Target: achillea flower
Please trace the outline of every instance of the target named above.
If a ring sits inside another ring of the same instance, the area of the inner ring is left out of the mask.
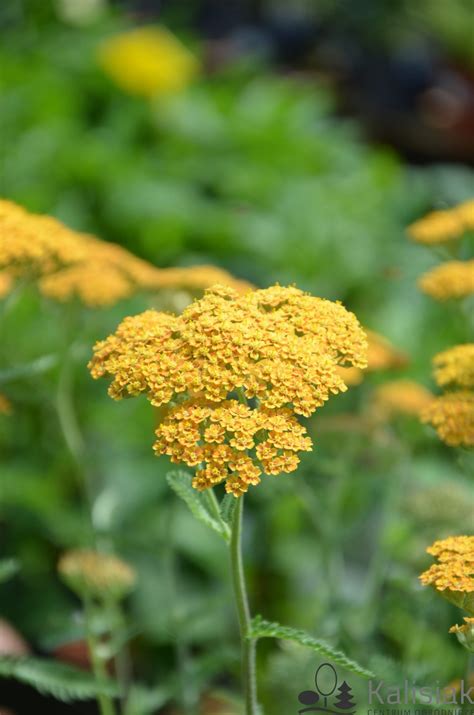
[[[376,388],[374,398],[375,408],[378,413],[388,417],[399,414],[411,416],[419,416],[421,411],[431,403],[434,397],[425,387],[414,381],[406,379],[402,379],[394,381],[387,382]]]
[[[474,615],[474,536],[454,536],[435,542],[426,552],[436,557],[437,563],[433,564],[429,569],[420,575],[420,579],[423,585],[431,585],[452,603],[464,609],[469,613]]]
[[[434,372],[435,379],[438,385],[444,387],[448,385],[456,385],[461,388],[474,388],[474,343],[458,345],[438,354],[433,358]]]
[[[435,398],[421,411],[421,418],[422,422],[431,424],[436,430],[441,440],[451,446],[463,446],[467,447],[474,446],[474,392],[464,391],[454,391]]]
[[[450,299],[457,299],[465,297],[474,293],[474,260],[467,261],[452,261],[446,262],[434,268],[419,278],[418,284],[422,292],[437,300],[443,301]]]
[[[114,556],[100,553],[90,550],[72,550],[65,553],[58,562],[58,572],[68,586],[76,593],[81,596],[87,595],[93,597],[107,597],[121,599],[131,591],[134,585],[136,578],[134,570],[122,560]]]
[[[99,51],[99,62],[103,69],[116,84],[124,91],[134,95],[151,97],[183,90],[195,77],[199,68],[197,60],[177,38],[163,27],[142,27],[111,37],[102,44]]]
[[[135,256],[122,247],[87,234],[74,231],[52,217],[32,214],[11,202],[0,200],[0,296],[11,288],[14,280],[22,276],[31,277],[37,280],[39,289],[44,295],[59,301],[67,301],[77,297],[88,307],[98,307],[110,305],[140,290],[155,292],[165,288],[189,287],[193,289],[203,289],[214,283],[217,276],[222,283],[230,284],[240,292],[249,291],[249,284],[239,281],[223,270],[205,266],[177,269],[160,269]]]
[[[0,414],[9,415],[12,413],[12,406],[10,401],[6,396],[1,393],[0,394]]]
[[[351,364],[361,368],[365,367],[367,346],[364,333],[355,317],[340,304],[310,296],[295,288],[277,286],[240,295],[234,290],[217,285],[206,291],[204,298],[193,303],[179,317],[151,311],[124,320],[113,335],[95,346],[90,368],[93,378],[112,376],[109,394],[115,399],[145,393],[153,406],[172,405],[157,433],[156,451],[192,466],[205,465],[197,474],[194,485],[203,489],[226,479],[226,490],[238,495],[257,482],[262,471],[273,474],[295,470],[298,460],[295,452],[311,449],[311,442],[293,414],[309,416],[332,395],[347,389],[337,371],[338,365]],[[241,398],[246,404],[237,404],[236,396]]]
[[[447,210],[434,211],[412,224],[408,228],[408,233],[411,238],[419,243],[430,244],[436,244],[458,239],[462,236],[465,231],[474,228],[474,201],[468,201],[459,205]]]

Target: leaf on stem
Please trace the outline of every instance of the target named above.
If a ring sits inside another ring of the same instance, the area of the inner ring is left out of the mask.
[[[292,641],[309,648],[349,671],[366,678],[372,678],[376,676],[373,673],[347,657],[343,652],[335,649],[329,644],[324,641],[317,639],[303,631],[289,627],[283,626],[279,623],[266,621],[260,615],[252,619],[250,630],[247,637],[255,639],[264,638],[273,638]]]
[[[193,488],[191,483],[192,479],[190,475],[186,472],[177,470],[167,474],[167,479],[168,483],[173,490],[186,504],[193,515],[201,522],[227,540],[227,531],[223,530],[223,525],[211,515],[206,502],[202,494]]]

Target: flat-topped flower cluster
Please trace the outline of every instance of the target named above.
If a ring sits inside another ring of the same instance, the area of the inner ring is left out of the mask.
[[[364,368],[367,362],[367,343],[365,334],[355,316],[338,303],[316,298],[293,287],[277,286],[240,295],[231,288],[215,286],[206,291],[205,296],[192,304],[179,316],[151,311],[124,320],[113,335],[96,345],[90,367],[93,377],[112,376],[109,394],[115,399],[145,393],[153,406],[168,408],[157,432],[156,453],[170,455],[172,461],[198,467],[194,481],[195,488],[204,489],[226,480],[226,490],[238,496],[260,481],[260,475],[295,471],[299,460],[297,452],[311,450],[312,443],[296,416],[309,416],[333,395],[348,389],[337,368],[343,364]]]

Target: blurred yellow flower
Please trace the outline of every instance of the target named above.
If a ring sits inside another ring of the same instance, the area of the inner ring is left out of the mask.
[[[405,366],[408,362],[408,358],[405,353],[396,349],[387,338],[371,330],[365,329],[368,343],[367,367],[364,372],[359,368],[355,367],[338,367],[338,373],[347,386],[354,386],[361,383],[365,372],[374,372],[399,368]]]
[[[6,396],[1,393],[0,394],[0,414],[10,415],[12,412],[12,406],[10,401]]]
[[[434,268],[419,278],[418,285],[422,291],[433,298],[441,301],[453,298],[462,298],[474,293],[474,260],[467,261],[452,261],[446,262]]]
[[[13,286],[14,282],[14,278],[11,273],[4,270],[0,270],[0,298],[2,298],[9,294]]]
[[[455,391],[434,398],[429,405],[422,410],[421,415],[422,422],[431,424],[436,430],[441,440],[450,446],[463,446],[467,447],[474,446],[474,392],[464,391]]]
[[[97,597],[123,598],[133,587],[136,579],[135,571],[127,564],[117,557],[89,550],[72,550],[65,553],[58,562],[58,572],[68,586],[79,595],[87,595]]]
[[[436,557],[437,562],[419,576],[423,585],[431,585],[446,598],[456,605],[463,608],[469,613],[474,614],[474,536],[452,536],[436,542],[426,552]]]
[[[157,431],[156,453],[170,455],[175,462],[183,461],[190,466],[207,465],[197,472],[194,487],[203,489],[226,479],[226,489],[237,496],[258,482],[261,471],[272,474],[295,470],[298,462],[295,452],[311,449],[311,442],[293,414],[308,416],[335,394],[348,389],[336,370],[339,365],[351,364],[361,368],[365,367],[367,347],[365,335],[355,316],[340,304],[314,297],[295,288],[277,286],[240,295],[230,288],[217,285],[206,291],[204,298],[193,303],[179,316],[151,311],[124,320],[113,335],[97,344],[89,367],[94,378],[109,376],[113,378],[108,394],[115,399],[145,393],[152,404],[158,406],[173,403]]]
[[[444,387],[448,385],[456,385],[461,388],[474,388],[474,343],[455,346],[438,354],[433,358],[434,372],[435,379],[438,385]]]
[[[429,244],[435,244],[460,238],[465,231],[474,228],[474,201],[470,200],[447,210],[434,211],[410,225],[408,228],[408,233],[412,239],[420,243]]]
[[[135,256],[120,246],[71,229],[52,217],[30,213],[10,201],[0,200],[0,297],[11,289],[15,278],[30,277],[37,280],[39,289],[44,295],[59,301],[67,301],[77,297],[88,307],[99,307],[111,305],[139,290],[155,292],[165,288],[199,290],[214,284],[217,278],[221,283],[230,285],[240,292],[247,292],[251,287],[249,283],[237,280],[224,270],[210,266],[197,266],[175,269],[160,269]]]
[[[374,398],[375,409],[377,413],[387,417],[398,414],[401,414],[418,417],[421,411],[431,403],[434,397],[430,391],[420,384],[414,381],[406,379],[387,382],[377,387],[375,391]]]
[[[162,26],[137,28],[109,38],[99,47],[99,62],[103,69],[116,84],[124,91],[134,95],[149,97],[181,91],[191,82],[198,72],[199,66],[197,59],[173,34]]]

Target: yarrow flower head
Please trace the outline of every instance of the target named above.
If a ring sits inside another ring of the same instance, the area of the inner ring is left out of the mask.
[[[378,413],[386,417],[390,417],[396,415],[419,416],[421,411],[431,403],[433,399],[432,393],[422,385],[414,381],[406,379],[401,379],[384,383],[376,388],[374,398],[375,408]]]
[[[408,233],[411,238],[419,243],[428,244],[437,244],[458,239],[467,231],[474,229],[474,200],[470,200],[450,209],[434,211],[410,225],[408,229]]]
[[[474,388],[474,343],[457,345],[438,354],[433,358],[434,372],[435,379],[438,385],[442,387],[455,385],[461,388],[469,389]]]
[[[113,377],[108,393],[115,399],[145,393],[153,406],[167,406],[164,420],[157,430],[156,452],[198,468],[194,482],[195,488],[204,489],[225,480],[227,491],[239,495],[258,482],[261,473],[274,474],[293,471],[298,465],[297,452],[311,449],[311,442],[295,415],[309,416],[333,395],[348,389],[338,373],[338,366],[346,364],[365,368],[367,347],[365,335],[356,318],[340,304],[310,296],[295,288],[277,286],[240,295],[232,289],[217,285],[207,290],[203,298],[193,303],[179,316],[151,311],[124,320],[113,335],[96,345],[90,367],[93,377]]]
[[[176,289],[201,290],[215,283],[216,279],[225,284],[231,285],[241,293],[250,289],[250,284],[234,278],[224,270],[207,266],[176,269],[160,269],[135,256],[120,246],[71,229],[52,217],[29,213],[12,202],[0,200],[0,297],[8,293],[13,286],[15,279],[22,277],[35,279],[41,293],[49,298],[62,302],[77,298],[86,306],[94,308],[108,306],[141,290],[155,292],[171,288]]]
[[[103,43],[99,51],[99,61],[103,69],[122,90],[131,94],[147,97],[152,97],[182,90],[193,80],[199,69],[198,61],[181,42],[165,28],[156,26],[137,28],[112,37]]]
[[[467,261],[449,261],[439,265],[434,268],[420,277],[418,284],[422,292],[437,300],[459,299],[474,294],[474,260]]]
[[[441,440],[450,446],[459,446],[470,447],[474,446],[474,392],[468,391],[455,391],[446,393],[433,399],[431,403],[422,410],[421,417],[422,422],[431,424],[436,430]]]
[[[419,576],[423,585],[431,585],[447,599],[474,616],[474,536],[452,536],[445,539],[437,541],[426,551],[435,557],[437,562]]]
[[[65,553],[58,562],[58,571],[63,580],[77,595],[101,598],[107,597],[119,600],[126,596],[132,589],[135,583],[136,577],[134,570],[127,564],[117,557],[90,550],[72,550]]]

